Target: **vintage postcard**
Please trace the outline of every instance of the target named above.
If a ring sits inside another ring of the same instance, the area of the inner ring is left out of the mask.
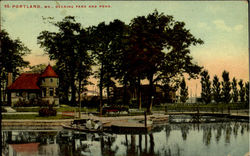
[[[248,1],[93,1],[61,1],[39,0],[35,1],[23,0],[1,0],[0,53],[0,79],[2,156],[78,156],[83,155],[106,156],[112,155],[121,156],[174,156],[225,156],[249,156],[249,40]]]

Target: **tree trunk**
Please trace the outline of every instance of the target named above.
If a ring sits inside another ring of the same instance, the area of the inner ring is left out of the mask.
[[[108,83],[107,88],[107,104],[110,104],[110,87]]]
[[[62,99],[64,99],[64,102],[65,100],[68,105],[69,103],[69,87],[62,92],[64,92],[64,96],[66,96]]]
[[[137,102],[139,110],[141,110],[141,90],[140,77],[138,77],[137,84]]]
[[[123,103],[124,105],[128,105],[127,94],[127,82],[126,78],[124,78],[124,82],[123,93]]]
[[[79,80],[79,85],[78,92],[78,96],[79,110],[79,117],[81,120],[81,80]]]
[[[6,103],[6,94],[8,97],[7,93],[8,95],[7,89],[8,85],[7,87],[8,83],[7,80],[5,84],[3,84],[3,94],[2,92],[3,98],[3,102]],[[7,98],[7,100],[8,100],[8,99]]]
[[[99,87],[100,93],[100,103],[99,107],[100,111],[99,116],[102,116],[102,112],[103,98],[103,92],[102,94],[103,90],[103,64],[101,64],[100,75],[100,83]]]
[[[0,81],[0,104],[2,107],[2,100],[3,102],[2,95],[2,81]]]
[[[153,79],[153,75],[152,73],[149,77],[149,96],[148,103],[147,112],[150,113],[152,112],[152,109],[154,97],[154,90]]]
[[[74,80],[71,80],[71,105],[76,106],[76,87],[74,83]]]

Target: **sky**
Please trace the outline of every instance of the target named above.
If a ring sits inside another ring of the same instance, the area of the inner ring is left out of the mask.
[[[22,1],[1,1],[1,25],[10,35],[12,39],[18,38],[31,50],[31,54],[23,58],[29,61],[31,65],[35,65],[43,63],[48,64],[49,62],[53,63],[39,46],[37,43],[37,37],[42,30],[57,31],[55,27],[43,21],[41,17],[54,17],[56,21],[60,21],[66,16],[70,15],[76,17],[76,21],[81,23],[83,27],[96,25],[103,21],[107,23],[115,19],[119,19],[129,24],[132,19],[138,16],[147,15],[155,10],[166,15],[172,15],[176,21],[182,21],[186,23],[185,28],[189,29],[192,34],[197,38],[201,38],[205,44],[190,47],[192,57],[194,62],[208,70],[211,79],[217,74],[222,81],[221,75],[224,70],[228,71],[231,79],[234,77],[237,79],[249,80],[249,67],[248,12],[248,3],[245,1],[98,1]],[[201,91],[200,80],[191,80],[187,82],[189,89],[189,96],[199,96]],[[22,6],[39,5],[41,8],[15,8],[16,5]],[[74,8],[56,8],[56,6],[66,6]],[[106,8],[99,8],[99,5],[111,6]],[[89,5],[96,5],[96,8],[90,8]],[[75,6],[86,6],[86,8],[78,8]]]

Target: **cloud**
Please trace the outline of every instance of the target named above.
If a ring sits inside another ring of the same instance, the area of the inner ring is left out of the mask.
[[[232,30],[232,28],[226,25],[224,21],[222,20],[216,20],[212,22],[215,24],[216,28],[227,32],[231,32]]]
[[[197,25],[198,28],[210,30],[211,28],[206,24],[208,23],[203,22],[199,22]]]
[[[235,31],[241,31],[243,29],[243,25],[236,25],[234,28]]]
[[[236,26],[231,27],[227,25],[226,24],[223,20],[216,20],[212,22],[215,24],[215,25],[217,29],[228,32],[237,31],[237,32],[242,31],[244,27],[243,26],[242,24],[234,25]],[[198,23],[198,27],[204,27],[208,26],[204,23],[200,23],[199,25]]]

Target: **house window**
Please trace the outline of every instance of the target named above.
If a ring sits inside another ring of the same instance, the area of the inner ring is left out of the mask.
[[[20,94],[19,92],[16,92],[16,95],[17,97],[21,95]]]
[[[42,97],[46,97],[46,88],[43,88],[42,91]]]
[[[54,89],[52,88],[50,88],[50,96],[53,96],[54,94]]]
[[[53,82],[53,79],[51,77],[50,82]]]

